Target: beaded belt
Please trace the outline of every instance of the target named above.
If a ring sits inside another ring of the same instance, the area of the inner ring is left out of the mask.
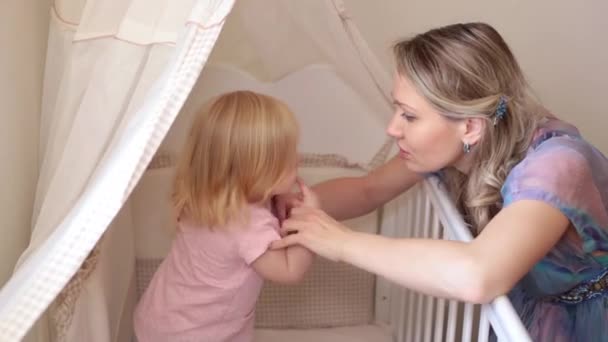
[[[608,269],[599,275],[587,281],[581,283],[569,290],[561,294],[550,296],[549,299],[554,302],[559,302],[569,304],[576,304],[593,298],[608,293]]]

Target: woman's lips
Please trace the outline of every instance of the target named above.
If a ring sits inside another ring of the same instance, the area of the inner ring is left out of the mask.
[[[400,147],[399,148],[399,155],[403,158],[409,158],[409,157],[411,154],[406,150]]]

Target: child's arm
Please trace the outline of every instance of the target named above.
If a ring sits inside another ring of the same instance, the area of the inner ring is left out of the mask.
[[[279,250],[268,250],[253,262],[252,266],[264,279],[278,283],[289,284],[297,283],[301,280],[313,261],[314,254],[307,249],[301,246],[292,246],[288,248]]]
[[[291,284],[299,282],[301,280],[313,261],[314,254],[303,246],[295,245],[284,249],[274,250],[268,250],[252,263],[253,267],[264,279],[280,283]],[[320,208],[320,204],[316,196],[299,177],[297,183],[300,189],[302,196],[302,205],[316,208]]]

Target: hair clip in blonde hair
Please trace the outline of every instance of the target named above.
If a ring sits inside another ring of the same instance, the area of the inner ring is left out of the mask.
[[[503,95],[501,95],[499,101],[498,100],[498,105],[494,115],[494,118],[493,122],[494,126],[497,125],[498,121],[502,120],[506,115],[507,111],[507,97]]]

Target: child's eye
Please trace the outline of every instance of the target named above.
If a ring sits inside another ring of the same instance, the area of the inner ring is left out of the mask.
[[[415,116],[407,112],[403,112],[401,115],[403,118],[410,122],[414,121],[416,118]]]

